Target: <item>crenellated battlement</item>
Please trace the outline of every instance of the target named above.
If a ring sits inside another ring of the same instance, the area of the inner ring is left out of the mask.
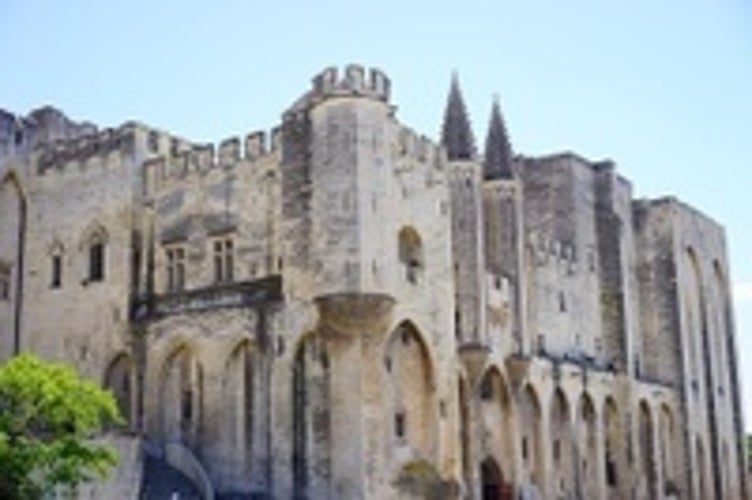
[[[34,152],[36,158],[37,174],[44,175],[49,169],[60,169],[65,170],[68,164],[84,164],[94,158],[105,158],[112,154],[133,154],[135,147],[135,132],[131,127],[125,126],[117,129],[109,128],[94,134],[89,134],[67,140],[60,140],[50,143],[40,143],[35,147]]]
[[[434,143],[431,139],[424,135],[420,135],[413,130],[407,127],[400,127],[398,134],[397,151],[396,157],[400,160],[408,159],[420,164],[424,164],[437,167],[443,164],[446,157],[445,150],[440,146]]]
[[[531,249],[531,255],[534,259],[534,266],[539,267],[553,266],[562,268],[568,274],[575,273],[580,260],[574,243],[559,240],[548,236],[539,232],[533,232],[528,234],[527,240],[529,249]],[[585,249],[586,253],[595,251],[593,249]],[[594,255],[587,256],[587,259],[594,259]]]
[[[97,135],[97,126],[87,121],[77,122],[72,120],[61,111],[51,106],[43,106],[33,110],[27,116],[17,115],[0,108],[0,159],[7,157],[24,157],[41,144],[72,140],[87,135]]]
[[[364,97],[388,103],[390,99],[391,87],[391,82],[388,76],[378,68],[372,68],[368,71],[362,66],[355,64],[351,64],[346,66],[341,77],[337,67],[329,67],[312,78],[312,88],[292,105],[286,113],[293,113],[304,110],[326,99],[336,97]]]
[[[281,148],[281,127],[276,127],[269,131],[254,131],[246,135],[244,141],[239,137],[230,137],[219,142],[216,146],[212,143],[202,144],[197,144],[165,154],[161,154],[145,160],[143,166],[146,177],[147,189],[150,193],[168,186],[174,181],[181,181],[196,175],[202,176],[216,170],[234,170],[241,162],[252,163],[257,163],[276,156]]]
[[[380,69],[372,68],[366,73],[365,67],[355,64],[349,64],[345,69],[341,79],[337,67],[328,67],[312,79],[314,95],[322,97],[345,96],[363,96],[385,101],[389,101],[391,86],[390,79]]]

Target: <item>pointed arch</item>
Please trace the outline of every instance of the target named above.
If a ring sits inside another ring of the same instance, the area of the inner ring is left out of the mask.
[[[543,491],[545,482],[543,466],[542,431],[542,417],[540,399],[537,392],[531,383],[527,383],[521,390],[519,398],[519,416],[522,462],[524,475],[526,480],[536,485],[539,491]]]
[[[577,417],[579,436],[579,447],[580,455],[579,468],[580,476],[584,494],[586,498],[598,498],[598,471],[599,461],[597,441],[597,417],[595,404],[593,399],[587,391],[584,391],[580,397],[578,405]]]
[[[203,409],[203,368],[192,351],[186,344],[178,344],[166,358],[160,373],[159,401],[160,407],[160,423],[162,440],[166,442],[180,442],[196,452],[200,447],[202,427]]]
[[[684,319],[686,326],[687,336],[686,341],[688,345],[690,376],[692,380],[692,387],[699,391],[700,382],[702,378],[702,362],[701,358],[702,348],[701,338],[703,326],[704,294],[701,270],[697,255],[693,247],[686,247],[685,258],[688,270],[687,283],[683,288],[685,292],[684,306],[685,312]]]
[[[104,386],[112,392],[122,416],[126,420],[126,425],[129,429],[133,429],[135,420],[134,411],[134,376],[133,363],[129,354],[124,351],[121,351],[113,357],[110,363],[106,367],[104,375]]]
[[[512,489],[512,481],[515,476],[516,435],[513,430],[515,426],[515,419],[510,389],[498,366],[492,365],[484,373],[478,388],[480,398],[480,417],[484,438],[481,444],[484,454],[488,457],[494,457],[495,464],[498,468],[502,479],[498,487],[507,492]]]
[[[435,401],[435,392],[434,369],[427,343],[413,322],[406,320],[398,324],[387,340],[384,361],[388,384],[386,388],[389,407],[387,429],[392,429],[392,436],[395,442],[410,447],[414,459],[424,459],[432,461],[437,451],[438,416]]]
[[[329,350],[326,340],[315,332],[303,334],[295,349],[292,367],[292,431],[293,441],[292,458],[293,498],[324,498],[329,496],[329,485],[326,478],[330,477],[331,467],[331,376]]]
[[[25,270],[24,261],[27,226],[27,199],[21,182],[16,172],[10,169],[4,176],[0,185],[0,234],[4,235],[0,243],[0,300],[9,301],[11,306],[8,310],[9,317],[0,322],[8,326],[8,330],[0,329],[0,352],[8,355],[20,353],[21,345],[21,326],[24,297],[24,278]]]
[[[640,401],[638,408],[638,423],[639,451],[640,449],[638,470],[641,481],[641,487],[644,498],[654,498],[656,493],[656,465],[654,445],[654,428],[652,411],[647,400],[644,399]]]
[[[561,388],[557,387],[552,394],[549,417],[549,432],[551,443],[551,462],[553,466],[552,472],[555,474],[553,487],[558,497],[567,498],[574,494],[574,480],[575,476],[573,464],[574,454],[572,419],[570,405],[565,393]]]
[[[495,459],[491,456],[487,456],[480,464],[481,492],[481,498],[484,500],[498,500],[501,496],[504,487],[503,485],[504,481],[502,471]]]
[[[226,405],[222,413],[224,422],[222,428],[225,445],[225,453],[232,470],[230,474],[235,481],[241,481],[245,478],[249,477],[252,463],[254,411],[256,405],[254,401],[254,382],[255,352],[249,340],[242,340],[235,345],[225,362],[222,382],[223,400]]]
[[[616,401],[610,394],[604,401],[602,415],[603,420],[605,475],[606,487],[610,498],[614,497],[625,496],[627,483],[626,478],[629,465],[627,461],[626,442],[623,419]]]
[[[676,479],[677,481],[676,470],[677,458],[676,451],[677,447],[676,438],[675,420],[674,415],[670,407],[666,403],[662,403],[660,407],[659,428],[660,460],[663,482],[664,480],[664,492],[677,489]]]

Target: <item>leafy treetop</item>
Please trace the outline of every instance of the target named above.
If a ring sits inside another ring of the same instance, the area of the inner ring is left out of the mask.
[[[72,368],[63,364],[45,362],[31,354],[21,354],[0,367],[0,498],[25,500],[39,498],[53,490],[56,486],[73,487],[82,482],[105,476],[109,469],[117,463],[117,456],[113,449],[91,440],[105,425],[122,421],[115,399],[110,392],[102,389],[94,382],[82,379]]]

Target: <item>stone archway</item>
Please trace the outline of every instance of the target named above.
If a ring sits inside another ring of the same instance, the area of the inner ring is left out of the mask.
[[[537,489],[540,495],[544,490],[545,479],[543,467],[542,432],[541,406],[538,394],[531,384],[527,384],[521,391],[519,401],[519,413],[521,449],[523,472],[524,479]]]
[[[112,391],[122,416],[125,420],[128,428],[132,429],[134,424],[133,403],[133,372],[132,361],[130,357],[127,353],[123,352],[117,355],[110,363],[105,371],[104,382],[105,387]]]
[[[388,405],[386,429],[391,429],[391,438],[395,444],[409,449],[413,459],[421,458],[432,461],[437,450],[437,412],[433,376],[433,369],[428,350],[424,341],[416,327],[409,320],[399,324],[394,330],[387,341],[384,362],[387,378],[386,392]]]
[[[222,424],[221,429],[225,445],[223,459],[227,461],[228,467],[232,481],[241,481],[250,475],[252,466],[252,454],[254,438],[253,430],[255,401],[254,380],[254,351],[249,341],[242,341],[233,349],[225,364],[222,384],[224,407],[222,413]]]
[[[499,491],[511,496],[515,467],[514,458],[516,454],[516,437],[514,432],[515,428],[511,396],[507,385],[498,368],[492,366],[484,375],[479,385],[480,415],[482,426],[481,453],[493,461],[494,466],[499,469],[501,480],[499,484]]]
[[[177,348],[167,358],[161,371],[159,395],[161,435],[164,442],[179,442],[195,452],[201,447],[203,408],[203,370],[195,356],[187,346],[183,345]]]
[[[675,450],[676,446],[674,417],[668,405],[664,403],[661,405],[659,421],[660,462],[663,482],[663,493],[667,495],[678,495],[678,486],[676,482],[676,461]]]
[[[584,392],[580,398],[578,406],[579,452],[579,471],[582,488],[582,492],[585,498],[592,499],[597,499],[599,494],[598,489],[598,471],[599,461],[597,441],[597,417],[594,402],[588,393]]]
[[[307,334],[297,347],[292,366],[292,431],[293,442],[292,457],[293,499],[324,498],[329,496],[329,479],[331,475],[331,445],[332,441],[331,418],[331,374],[329,353],[325,339],[315,334]]]
[[[573,431],[571,423],[571,412],[565,393],[558,387],[553,394],[549,417],[549,434],[551,442],[551,454],[553,489],[556,493],[556,498],[568,498],[575,493],[574,483],[575,477],[573,462],[574,454]]]
[[[500,500],[505,497],[501,495],[504,490],[504,482],[502,472],[498,464],[494,458],[489,456],[484,459],[480,466],[481,490],[481,496],[482,500]]]
[[[627,447],[623,426],[623,421],[616,402],[613,397],[608,396],[605,401],[603,409],[603,423],[604,445],[603,449],[605,466],[605,484],[608,498],[620,498],[626,495],[628,483],[626,475],[628,468],[626,453]]]
[[[27,222],[27,204],[25,195],[18,178],[15,173],[11,172],[5,175],[0,182],[0,232],[3,236],[0,240],[0,363],[21,350],[21,324],[23,307],[25,266],[24,262]],[[4,302],[10,303],[9,309],[2,307]]]
[[[655,498],[656,492],[656,464],[654,450],[654,428],[651,409],[647,401],[642,400],[639,405],[638,415],[640,460],[638,470],[641,483],[640,487],[646,499],[650,499]]]

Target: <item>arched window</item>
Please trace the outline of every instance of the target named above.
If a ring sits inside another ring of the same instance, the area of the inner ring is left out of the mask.
[[[82,246],[87,258],[86,278],[85,283],[99,282],[104,281],[106,274],[106,252],[108,236],[104,228],[98,225],[95,225],[87,230],[83,239]]]
[[[60,288],[62,284],[63,256],[63,248],[62,244],[56,241],[51,247],[50,252],[50,288]]]
[[[422,242],[419,234],[413,227],[403,227],[399,233],[399,259],[404,269],[405,278],[411,283],[418,283],[424,266]]]

